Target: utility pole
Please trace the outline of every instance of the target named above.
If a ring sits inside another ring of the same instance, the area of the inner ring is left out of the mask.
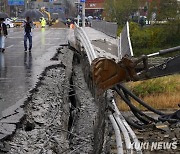
[[[29,8],[29,4],[30,0],[26,0],[25,9],[26,10],[30,9]]]
[[[80,10],[80,0],[78,0],[78,10],[77,23],[78,27],[79,26],[80,16],[79,12]]]
[[[82,4],[82,27],[85,27],[85,4],[86,0],[80,0],[80,1]]]

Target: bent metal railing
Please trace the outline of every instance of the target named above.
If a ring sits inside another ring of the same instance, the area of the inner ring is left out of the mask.
[[[117,153],[119,154],[123,154],[123,142],[121,137],[122,135],[125,141],[126,152],[124,153],[131,154],[133,153],[132,142],[130,141],[133,141],[133,143],[139,143],[139,142],[135,134],[126,121],[117,107],[115,102],[113,99],[112,104],[114,106],[115,112],[113,113],[112,111],[108,116],[111,122],[115,132],[116,139]],[[82,47],[84,47],[86,53],[88,58],[89,63],[91,66],[92,61],[98,57],[86,33],[82,27],[79,27],[76,23],[75,25],[75,29],[74,31],[75,37],[79,42]],[[125,32],[122,32],[121,38],[123,36],[125,36],[127,41],[129,42],[130,40],[129,35],[126,34],[130,33],[128,31],[128,25],[126,25]],[[141,149],[137,148],[135,150],[137,154],[142,154],[142,153]],[[132,53],[131,48],[129,48],[130,53]],[[126,44],[127,46],[127,43]]]
[[[79,25],[75,24],[75,29],[74,31],[76,39],[78,39],[82,44],[82,45],[85,49],[85,51],[88,57],[89,62],[90,66],[92,62],[96,57],[97,59],[97,55],[90,41],[90,40],[87,35],[83,28],[78,26]]]
[[[129,22],[127,22],[120,34],[120,36],[118,38],[118,60],[120,61],[125,55],[134,56],[131,43],[129,31]]]

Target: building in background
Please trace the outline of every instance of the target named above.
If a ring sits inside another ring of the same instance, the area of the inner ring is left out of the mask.
[[[25,10],[25,8],[26,0],[0,0],[0,11],[3,12],[7,13],[10,17],[19,17],[17,16]]]
[[[49,13],[54,13],[65,12],[65,4],[67,0],[0,0],[0,11],[8,13],[10,17],[17,17],[24,11],[28,9],[39,9],[43,7],[45,7],[47,11],[51,12]]]
[[[86,0],[85,3],[85,13],[86,17],[89,16],[101,18],[104,10],[104,4],[105,0]],[[77,15],[78,13],[81,17],[82,11],[82,4],[79,2],[82,0],[73,0],[70,2],[74,4],[73,5],[75,4],[77,9]]]
[[[93,16],[100,17],[101,17],[104,9],[104,4],[105,0],[86,0],[85,8],[86,16],[92,16],[95,17]]]
[[[25,9],[25,7],[26,1],[24,0],[7,0],[8,6],[10,10],[9,14],[11,18],[12,17],[18,17],[20,13],[21,14]]]
[[[30,4],[29,5],[29,9],[40,9],[44,7],[46,11],[48,11],[51,15],[52,18],[63,18],[65,13],[65,4],[66,0],[31,0]]]
[[[5,12],[10,15],[10,6],[8,5],[8,1],[6,0],[0,0],[0,12]]]
[[[47,11],[49,11],[51,13],[55,13],[56,11],[56,13],[60,11],[63,11],[65,2],[65,0],[31,0],[30,5],[29,3],[29,8],[32,9],[41,9],[39,8],[45,7]]]

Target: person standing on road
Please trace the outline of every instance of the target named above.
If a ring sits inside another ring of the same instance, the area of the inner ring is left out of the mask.
[[[4,52],[5,50],[5,38],[8,34],[6,24],[2,22],[4,22],[4,18],[0,18],[0,52]]]
[[[42,17],[41,24],[41,28],[45,28],[46,24],[46,20],[43,18]]]
[[[27,52],[27,38],[29,41],[29,49],[28,47],[29,51],[30,52],[31,52],[32,46],[32,34],[31,30],[33,27],[33,23],[30,19],[30,17],[26,17],[26,20],[23,25],[24,29],[24,51]]]

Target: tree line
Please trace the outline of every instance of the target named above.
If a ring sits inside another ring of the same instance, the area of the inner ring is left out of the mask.
[[[130,34],[134,52],[136,55],[147,54],[158,51],[158,50],[176,46],[180,46],[180,2],[176,0],[105,0],[105,13],[104,15],[106,20],[109,21],[117,22],[119,26],[118,34],[127,21],[133,21],[130,24]],[[140,13],[145,14],[148,20],[154,20],[156,24],[154,24],[142,27],[138,22],[133,22],[136,16],[140,16]],[[154,19],[153,18],[154,13],[155,15]]]
[[[126,21],[132,19],[133,15],[134,16],[140,15],[137,13],[144,11],[144,14],[147,14],[148,19],[151,20],[153,14],[156,14],[156,20],[161,21],[168,20],[166,21],[175,20],[179,20],[180,18],[180,2],[177,0],[105,0],[105,16],[106,20],[111,21],[115,21],[120,25],[124,24]]]

